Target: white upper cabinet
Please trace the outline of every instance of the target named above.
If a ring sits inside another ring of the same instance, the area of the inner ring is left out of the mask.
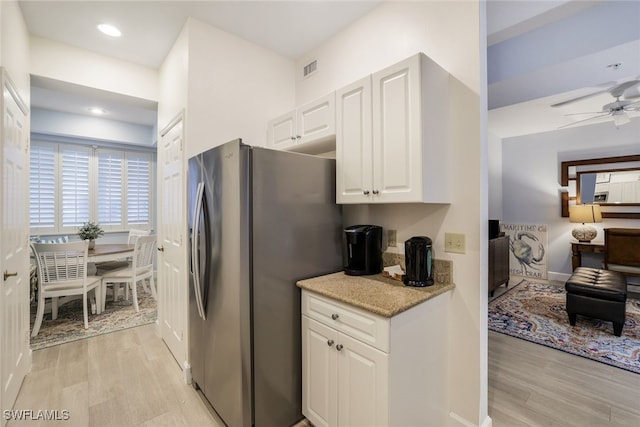
[[[372,129],[371,92],[371,77],[369,76],[335,92],[336,94],[336,173],[337,199],[338,203],[367,203],[371,201],[371,193],[373,186],[373,167],[372,156],[373,150]]]
[[[275,149],[285,150],[297,143],[296,138],[296,111],[293,110],[269,122],[268,133],[267,147]]]
[[[410,202],[451,203],[450,185],[449,102],[449,73],[421,53],[375,73],[369,77],[337,91],[336,157],[337,161],[337,203],[391,203]]]
[[[267,147],[269,148],[315,154],[334,150],[335,132],[335,93],[334,92],[321,98],[308,103],[269,122],[267,136]]]

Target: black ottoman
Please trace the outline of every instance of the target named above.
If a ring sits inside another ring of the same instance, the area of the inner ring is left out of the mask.
[[[627,283],[624,275],[614,271],[583,267],[578,267],[564,285],[567,292],[566,301],[566,308],[571,326],[575,325],[577,314],[613,322],[614,334],[620,337],[625,320],[625,305],[627,297]]]

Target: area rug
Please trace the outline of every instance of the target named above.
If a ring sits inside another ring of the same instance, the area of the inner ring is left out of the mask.
[[[88,330],[84,328],[82,301],[79,299],[71,301],[59,307],[57,320],[51,320],[51,314],[46,312],[38,335],[30,338],[31,350],[37,350],[65,343],[155,322],[157,317],[157,302],[139,286],[138,293],[139,312],[135,311],[130,295],[128,301],[121,298],[116,302],[107,299],[105,310],[100,314],[89,314]],[[31,315],[30,332],[35,320],[36,306],[31,306]]]
[[[565,309],[566,293],[563,286],[524,281],[490,302],[488,309],[488,324],[490,330],[512,336],[597,361],[636,373],[640,373],[640,300],[628,298],[626,308],[626,319],[621,338],[613,335],[612,322],[577,316],[576,326],[571,326]]]

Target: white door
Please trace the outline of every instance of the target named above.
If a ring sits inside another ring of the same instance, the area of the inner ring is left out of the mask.
[[[349,336],[339,333],[336,347],[338,351],[338,426],[389,426],[388,399],[388,355]]]
[[[302,399],[302,414],[317,427],[328,427],[337,425],[337,365],[337,352],[335,348],[338,334],[335,330],[302,315],[302,370],[303,374],[302,381],[303,386]]]
[[[335,92],[336,93],[336,195],[337,203],[367,203],[372,201],[373,195],[372,190],[373,178],[372,161],[371,78],[369,76]]]
[[[0,269],[2,273],[0,300],[0,373],[1,383],[0,394],[3,412],[12,408],[25,375],[29,371],[30,360],[29,337],[29,297],[30,291],[29,268],[29,231],[28,194],[29,190],[28,153],[28,111],[8,79],[4,70],[0,70],[3,90],[2,108],[3,120],[1,131],[2,137],[2,193],[0,241],[1,251]],[[2,417],[1,425],[7,421]]]
[[[188,284],[186,266],[186,195],[184,179],[183,132],[183,116],[181,114],[161,131],[158,155],[160,190],[158,196],[159,209],[158,246],[158,277],[159,287],[158,291],[159,307],[158,317],[161,330],[161,336],[182,368],[186,369],[186,341]]]
[[[415,56],[373,74],[372,81],[373,127],[373,137],[374,199],[383,202],[419,202],[422,198],[422,133],[420,75],[420,55]]]

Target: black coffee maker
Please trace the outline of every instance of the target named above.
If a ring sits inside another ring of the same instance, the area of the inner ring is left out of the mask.
[[[405,285],[409,286],[420,287],[430,286],[434,284],[433,273],[433,262],[432,241],[429,237],[421,236],[417,236],[405,241],[405,277],[403,281]]]
[[[345,236],[345,266],[344,270],[346,275],[371,275],[380,273],[383,267],[382,258],[382,227],[374,225],[355,225],[344,228]]]

